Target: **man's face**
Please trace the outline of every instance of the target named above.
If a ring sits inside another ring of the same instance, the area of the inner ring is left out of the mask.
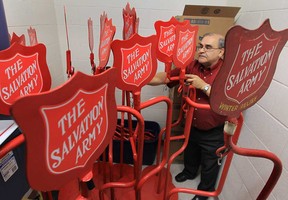
[[[217,63],[219,59],[223,56],[224,51],[223,47],[221,50],[218,45],[219,37],[220,36],[214,35],[210,36],[205,36],[199,44],[198,55],[198,59],[199,63],[200,63],[206,67],[209,67]]]

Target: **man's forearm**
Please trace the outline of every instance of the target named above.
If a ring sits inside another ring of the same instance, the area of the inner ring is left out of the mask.
[[[170,81],[167,80],[167,76],[166,72],[158,72],[148,84],[148,85],[155,86],[163,84],[165,84]]]

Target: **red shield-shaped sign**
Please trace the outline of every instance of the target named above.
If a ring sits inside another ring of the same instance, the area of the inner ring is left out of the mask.
[[[21,45],[26,46],[26,42],[25,35],[23,34],[19,36],[17,34],[13,32],[11,40],[11,43],[10,41],[11,45],[15,43],[17,43]]]
[[[181,26],[177,25],[176,28],[176,44],[175,42],[176,47],[174,51],[173,58],[173,62],[177,68],[186,68],[187,65],[191,63],[194,58],[195,53],[196,49],[196,39],[198,31],[198,26],[192,26],[189,24],[188,24]]]
[[[133,30],[135,25],[135,21],[134,16],[125,15],[123,16],[124,20],[124,24],[125,24],[123,28],[123,37],[124,39],[128,39],[134,34],[134,30]]]
[[[278,45],[280,38],[276,38],[270,39],[266,37],[265,32],[257,38],[243,42],[241,40],[245,40],[243,37],[240,41],[238,48],[236,56],[225,84],[225,92],[227,97],[236,102],[240,104],[251,95],[261,88],[267,77],[270,70],[275,50]],[[238,91],[236,95],[235,91]]]
[[[260,28],[256,30],[247,30],[240,26],[236,26],[230,29],[226,35],[225,56],[224,63],[218,74],[212,87],[210,101],[212,109],[219,114],[233,117],[237,117],[244,110],[252,106],[264,95],[272,80],[276,67],[276,65],[279,55],[287,40],[288,29],[279,32],[272,30],[269,20],[266,20]]]
[[[126,6],[123,10],[123,39],[126,40],[130,38],[135,32],[136,34],[136,11],[134,7],[131,11],[130,5],[128,2]]]
[[[114,57],[114,62],[113,67],[119,67],[121,70],[118,78],[122,79],[118,83],[117,87],[123,90],[130,91],[136,91],[140,88],[147,84],[154,76],[156,72],[157,68],[157,60],[155,55],[156,51],[156,45],[157,39],[155,34],[149,37],[142,37],[135,33],[129,40],[122,40],[124,41],[117,40],[113,41],[111,46],[113,51]]]
[[[11,105],[17,97],[27,95],[31,93],[38,93],[42,90],[43,84],[42,76],[41,75],[38,60],[38,53],[28,56],[24,56],[18,53],[14,57],[8,60],[0,60],[0,66],[1,64],[0,73],[2,75],[0,80],[1,94],[2,101],[3,101],[7,104]]]
[[[29,37],[30,45],[31,46],[37,45],[38,43],[36,31],[34,28],[30,27],[31,28],[27,29]]]
[[[108,123],[107,102],[107,95],[108,83],[96,91],[90,92],[79,90],[77,94],[66,102],[64,102],[60,105],[54,106],[44,106],[41,108],[46,127],[47,137],[46,143],[47,151],[47,165],[51,173],[64,173],[78,167],[83,167],[92,155],[97,151],[107,134]],[[90,97],[94,101],[87,101]]]
[[[157,58],[161,61],[166,63],[171,62],[172,62],[172,59],[176,41],[176,26],[178,25],[182,26],[190,23],[188,21],[180,22],[175,19],[175,17],[173,17],[168,21],[167,22],[161,21],[156,21],[154,25],[154,26],[156,30],[158,40],[157,51]]]
[[[100,67],[101,68],[106,66],[109,59],[110,54],[111,46],[110,46],[114,36],[115,35],[116,27],[112,25],[112,19],[108,20],[106,18],[103,29],[101,32],[100,36],[99,53],[99,58],[100,62],[98,67]]]
[[[39,44],[32,47],[28,47],[17,44],[19,43],[14,43],[11,47],[5,50],[0,52],[0,95],[1,99],[0,104],[0,113],[9,115],[9,109],[12,103],[19,97],[34,93],[38,93],[49,90],[51,86],[51,79],[49,71],[47,66],[46,59],[46,49],[43,44]]]
[[[115,96],[115,92],[117,69],[111,68],[98,75],[90,76],[78,72],[63,85],[51,91],[30,95],[20,98],[12,105],[11,112],[13,117],[25,136],[27,144],[27,175],[29,183],[33,188],[41,191],[58,190],[70,181],[74,179],[80,179],[88,172],[92,170],[93,164],[103,152],[113,137],[117,120],[117,114]],[[46,177],[44,179],[38,177]]]

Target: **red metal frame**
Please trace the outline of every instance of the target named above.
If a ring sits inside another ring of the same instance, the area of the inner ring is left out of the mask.
[[[133,154],[134,165],[133,169],[134,173],[133,179],[131,180],[120,179],[116,181],[113,180],[113,175],[114,174],[110,173],[111,177],[110,178],[111,182],[106,183],[102,185],[99,191],[100,195],[100,199],[103,200],[104,198],[104,191],[109,188],[112,188],[113,195],[112,193],[111,199],[115,198],[113,189],[118,188],[128,188],[128,192],[132,188],[130,187],[135,188],[139,181],[141,176],[142,168],[143,153],[144,139],[144,120],[141,114],[133,108],[125,106],[120,106],[116,109],[120,112],[126,112],[132,114],[135,118],[136,116],[137,122],[138,122],[137,127],[133,135],[131,135],[130,140],[131,145]],[[109,163],[111,163],[110,168],[111,171],[113,168],[112,162],[113,160],[112,150],[112,146],[110,143],[109,150]],[[140,194],[136,192],[135,195],[135,199]],[[136,137],[137,139],[137,148],[136,145]],[[127,189],[123,191],[127,193]],[[119,199],[119,197],[116,198]]]
[[[120,152],[120,164],[116,164],[120,169],[120,179],[116,181],[112,182],[107,183],[102,186],[100,190],[101,199],[105,198],[101,195],[103,195],[105,190],[109,188],[111,189],[110,191],[111,199],[117,198],[118,199],[136,199],[138,200],[151,198],[151,194],[158,200],[161,195],[164,199],[163,192],[164,186],[162,183],[162,191],[154,191],[145,192],[146,190],[150,190],[150,184],[158,180],[159,174],[166,174],[165,166],[167,162],[169,153],[170,137],[171,132],[172,110],[172,104],[171,100],[167,97],[158,97],[154,98],[140,104],[140,93],[138,92],[133,93],[134,99],[134,106],[136,111],[138,109],[140,116],[142,116],[140,113],[141,110],[156,104],[163,102],[167,104],[166,132],[164,145],[162,157],[162,161],[155,166],[150,166],[146,168],[149,170],[144,170],[141,177],[139,176],[136,179],[127,181],[131,168],[134,168],[134,174],[136,175],[140,175],[142,171],[142,162],[134,162],[134,166],[123,163],[123,146]],[[109,148],[109,165],[111,180],[113,181],[113,174],[111,172],[115,166],[112,162],[112,145]],[[142,156],[137,158],[142,161],[143,149],[140,153],[140,149],[138,149],[138,155]],[[123,106],[122,109],[126,109],[130,111],[135,110],[129,107]],[[167,184],[169,188],[173,188],[172,180]],[[162,135],[158,137],[160,144],[162,140]],[[130,98],[127,98],[128,105],[130,102]],[[121,123],[123,127],[123,121],[121,118]],[[127,188],[120,190],[116,188]],[[135,140],[136,135],[132,136]],[[132,191],[131,187],[134,188],[136,189]],[[133,152],[136,152],[136,149],[134,148]],[[162,182],[158,182],[160,186]],[[124,174],[124,169],[125,171],[125,177]],[[125,180],[126,182],[122,181]]]
[[[167,106],[167,114],[166,123],[165,136],[164,145],[162,153],[162,159],[160,163],[159,160],[158,160],[155,166],[150,166],[146,168],[149,170],[145,170],[146,173],[142,177],[137,187],[137,191],[145,190],[144,187],[148,187],[147,184],[150,178],[150,185],[151,183],[151,179],[155,183],[156,181],[157,186],[156,191],[154,190],[150,190],[145,192],[143,191],[141,192],[141,196],[136,200],[141,200],[141,198],[146,199],[151,199],[156,198],[157,200],[162,197],[163,199],[164,197],[164,187],[161,191],[160,187],[162,186],[161,183],[162,182],[161,177],[166,174],[167,169],[165,169],[165,167],[167,163],[169,155],[170,143],[171,130],[172,120],[172,104],[171,100],[167,97],[161,96],[163,97],[157,97],[149,100],[145,102],[140,105],[140,109],[144,109],[157,103],[165,102]],[[175,186],[173,184],[171,179],[167,181],[166,186],[170,188],[174,188]],[[162,134],[159,134],[158,141],[158,146],[162,141]],[[159,155],[156,156],[159,158]]]
[[[225,142],[224,146],[218,149],[216,153],[220,155],[222,159],[225,155],[226,157],[225,162],[223,168],[219,181],[218,185],[216,190],[211,192],[199,190],[188,188],[174,188],[167,193],[164,200],[169,200],[176,193],[186,193],[198,195],[203,196],[218,196],[222,191],[228,172],[234,153],[239,155],[255,157],[264,158],[271,160],[274,164],[273,170],[267,182],[257,198],[257,200],[267,199],[269,195],[272,191],[277,182],[280,177],[282,170],[282,164],[279,158],[274,154],[270,152],[263,150],[259,150],[243,148],[239,147],[236,145],[238,141],[243,123],[243,115],[241,114],[236,120],[228,121],[225,125],[225,127],[233,125],[236,126],[232,133],[226,132],[224,127],[224,134]],[[210,109],[210,105],[199,104],[194,102],[191,97],[184,97],[185,101],[189,106],[186,119],[186,123],[188,126],[191,119],[191,113],[193,113],[192,109],[196,108],[201,109]],[[182,147],[170,157],[167,167],[168,171],[174,159],[182,152],[183,152],[188,142],[189,136],[186,131],[188,130],[185,125],[184,135],[182,136],[171,137],[171,140],[176,139],[184,139],[184,143]],[[193,94],[193,90],[191,87],[190,90]],[[225,153],[221,154],[222,150]],[[189,135],[190,128],[188,133]]]
[[[21,134],[17,136],[8,142],[4,145],[0,147],[0,158],[1,158],[6,155],[9,151],[11,151],[15,149],[19,146],[25,142],[25,138],[23,133],[21,133]],[[53,200],[53,197],[51,192],[41,192],[44,200]]]

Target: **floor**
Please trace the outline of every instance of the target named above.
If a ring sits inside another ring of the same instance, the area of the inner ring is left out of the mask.
[[[171,168],[171,172],[173,180],[173,184],[177,187],[190,188],[197,189],[197,186],[200,181],[200,175],[199,175],[193,180],[188,180],[182,183],[180,183],[176,182],[174,178],[178,173],[182,171],[183,167],[183,165],[182,163],[178,163],[176,164],[172,164]],[[178,200],[191,200],[194,196],[195,195],[191,194],[179,193],[178,198]],[[215,200],[219,198],[213,198],[211,197],[207,199],[210,200]]]
[[[190,188],[197,189],[197,186],[200,181],[200,175],[199,175],[193,180],[188,180],[182,183],[180,183],[176,182],[174,178],[177,174],[183,170],[183,156],[181,153],[179,156],[175,158],[171,167],[171,172],[173,180],[173,184],[177,187]],[[175,151],[179,149],[182,144],[183,143],[179,141],[175,141],[170,143],[170,150],[171,148],[170,154],[174,153]],[[179,193],[178,198],[178,200],[191,200],[194,196],[193,194]],[[210,200],[218,200],[218,198],[213,198],[211,197],[207,199]]]
[[[181,155],[177,156],[173,162],[173,163],[170,170],[172,177],[173,183],[176,187],[187,188],[191,188],[196,189],[198,184],[200,180],[200,175],[199,175],[193,180],[188,180],[182,183],[180,183],[176,182],[174,178],[177,174],[183,170],[183,154],[179,154]],[[182,142],[178,141],[174,141],[170,143],[170,155],[174,153],[176,151],[182,146]],[[179,193],[178,196],[178,200],[191,200],[194,196],[193,194]],[[54,199],[57,200],[57,192],[54,193]],[[218,200],[218,198],[211,198],[211,197],[207,200]],[[144,168],[148,165],[142,167],[144,167]]]

